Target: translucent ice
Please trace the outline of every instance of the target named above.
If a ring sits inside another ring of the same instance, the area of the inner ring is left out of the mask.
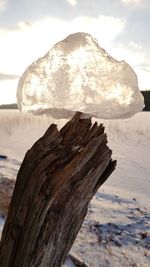
[[[26,69],[19,82],[17,92],[18,107],[23,112],[30,112],[36,114],[49,114],[53,117],[58,118],[62,118],[71,117],[75,111],[80,111],[95,117],[98,117],[108,119],[129,117],[142,110],[144,105],[143,98],[138,88],[137,76],[131,67],[124,61],[118,61],[111,57],[105,50],[100,47],[95,39],[93,39],[91,35],[84,33],[75,33],[54,45],[50,51],[43,57],[34,62]]]

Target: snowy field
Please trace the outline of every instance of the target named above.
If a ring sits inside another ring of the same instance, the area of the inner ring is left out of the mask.
[[[108,137],[108,142],[109,146],[113,151],[113,158],[117,160],[118,164],[116,169],[97,193],[89,205],[89,210],[86,218],[73,247],[71,253],[76,255],[90,267],[150,267],[150,203],[149,199],[150,195],[150,113],[143,112],[136,115],[130,119],[125,120],[99,121],[104,123]],[[0,160],[0,182],[4,178],[15,179],[19,167],[26,151],[44,132],[52,122],[58,124],[59,128],[66,122],[65,120],[55,121],[49,117],[37,117],[22,115],[17,111],[8,111],[0,110],[0,154],[9,158]],[[3,213],[0,209],[0,232],[4,224]],[[77,266],[68,258],[64,266]]]

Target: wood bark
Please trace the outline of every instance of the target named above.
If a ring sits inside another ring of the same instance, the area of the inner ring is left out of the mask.
[[[111,156],[112,152],[107,145],[107,139],[103,126],[96,123],[92,124],[90,118],[84,118],[83,113],[77,112],[71,120],[59,131],[56,125],[52,124],[43,136],[27,152],[18,173],[15,187],[4,228],[0,245],[0,267],[60,267],[69,251],[73,243],[85,217],[87,212],[88,204],[92,197],[109,176],[115,168],[116,161],[112,161]]]

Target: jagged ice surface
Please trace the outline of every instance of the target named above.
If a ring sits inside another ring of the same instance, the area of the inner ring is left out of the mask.
[[[75,111],[80,111],[95,117],[108,119],[129,117],[142,110],[144,105],[143,98],[138,88],[137,76],[131,67],[124,61],[118,61],[111,57],[104,49],[100,47],[95,39],[91,35],[84,33],[75,33],[54,45],[50,51],[43,57],[32,63],[26,70],[20,79],[17,91],[17,100],[19,109],[24,113],[29,112],[36,114],[49,114],[55,118],[68,118],[72,116]]]

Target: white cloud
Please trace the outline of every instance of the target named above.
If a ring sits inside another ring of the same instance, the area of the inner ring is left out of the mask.
[[[90,33],[97,39],[98,39],[100,45],[105,47],[106,48],[110,45],[111,41],[115,39],[118,35],[121,31],[122,32],[125,26],[125,20],[123,20],[116,18],[113,17],[100,15],[100,16],[96,18],[92,17],[79,17],[74,19],[72,23],[72,29],[74,32],[77,31],[83,31]]]
[[[0,81],[0,104],[11,103],[15,103],[16,101],[16,89],[18,81],[18,79],[14,80],[8,80]]]
[[[129,64],[132,66],[138,77],[138,81],[140,90],[150,89],[150,70],[147,66],[147,68],[144,68],[145,65],[150,66],[149,63],[149,54],[147,54],[142,46],[131,41],[128,45],[119,44],[114,47],[112,46],[109,51],[113,57],[119,60],[124,60]]]
[[[119,19],[111,17],[106,17],[102,15],[96,18],[90,17],[78,17],[69,22],[62,20],[51,18],[46,18],[42,20],[36,22],[32,24],[28,22],[22,22],[18,23],[18,28],[15,30],[8,31],[0,28],[0,72],[4,73],[8,73],[20,75],[31,62],[44,55],[55,43],[64,38],[68,35],[75,32],[81,32],[81,31],[90,33],[94,37],[99,40],[100,45],[105,47],[109,45],[112,40],[124,29],[125,22]]]
[[[0,12],[4,11],[6,9],[7,1],[8,0],[0,0]]]
[[[132,5],[140,5],[140,6],[146,3],[143,3],[146,1],[144,0],[121,0],[122,3]]]
[[[99,40],[100,45],[106,48],[117,35],[123,30],[125,23],[124,21],[111,17],[106,17],[102,15],[96,18],[90,17],[78,17],[69,22],[62,20],[51,18],[45,18],[32,24],[28,22],[20,22],[15,30],[7,31],[9,30],[0,29],[0,73],[10,73],[16,75],[21,75],[29,64],[31,64],[33,61],[42,56],[57,42],[64,38],[68,35],[75,32],[81,32],[81,31],[90,33],[94,37]],[[15,95],[18,81],[17,79],[13,81],[0,81],[0,98],[2,102],[7,98],[9,99],[5,102],[13,102],[16,96]],[[9,89],[11,89],[11,93],[8,95]],[[7,91],[7,94],[3,93]]]
[[[142,63],[142,66],[147,56],[143,53],[143,48],[132,42],[126,47],[122,45],[113,47],[113,40],[122,32],[125,27],[126,23],[125,21],[117,18],[106,16],[101,15],[98,17],[75,17],[72,21],[68,22],[64,20],[55,19],[50,17],[44,18],[41,20],[31,24],[30,22],[19,22],[15,30],[10,30],[0,29],[0,73],[10,73],[16,75],[21,75],[29,64],[31,64],[33,61],[47,53],[48,50],[57,42],[64,38],[68,35],[75,32],[85,32],[89,33],[99,41],[99,44],[115,57],[117,58],[124,59],[128,62],[133,66]],[[18,79],[11,81],[0,81],[0,99],[2,99],[1,94],[2,91],[4,95],[4,90],[9,91],[8,88],[12,88],[11,94],[6,96],[10,99],[11,98],[14,102]],[[141,74],[143,70],[140,72],[141,78],[143,74]],[[13,98],[12,95],[12,91],[14,93]]]
[[[77,4],[77,0],[67,0],[68,3],[72,6],[76,6]]]
[[[138,77],[139,86],[140,90],[150,90],[150,70],[147,69],[147,70],[141,67],[136,67],[134,68],[136,73]]]
[[[145,61],[145,57],[144,55],[142,46],[139,45],[133,42],[129,42],[128,45],[119,44],[114,47],[111,47],[111,52],[113,55],[115,57],[120,60],[126,60],[129,64],[134,65],[144,64],[142,63]]]

